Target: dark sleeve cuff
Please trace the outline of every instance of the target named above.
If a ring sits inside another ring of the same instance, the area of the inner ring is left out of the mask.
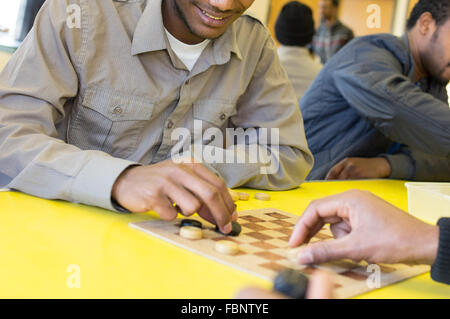
[[[441,218],[438,223],[440,230],[439,241],[439,245],[438,252],[436,260],[431,269],[431,277],[433,280],[447,284],[450,284],[450,218]]]
[[[378,156],[387,159],[391,167],[391,174],[389,177],[390,179],[411,180],[414,178],[415,172],[415,166],[414,162],[411,157],[406,154],[399,153],[394,155],[386,154],[382,154]]]
[[[118,212],[123,213],[131,213],[130,211],[119,204],[116,200],[112,199],[111,198],[111,203],[113,208]]]

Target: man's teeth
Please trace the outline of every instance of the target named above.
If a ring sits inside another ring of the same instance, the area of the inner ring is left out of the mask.
[[[215,20],[222,20],[224,19],[220,17],[216,17],[209,14],[204,10],[203,9],[202,13],[207,16]]]

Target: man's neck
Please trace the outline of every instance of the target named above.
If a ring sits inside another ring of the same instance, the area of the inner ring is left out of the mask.
[[[408,37],[410,48],[411,54],[413,58],[414,64],[414,82],[416,83],[422,79],[428,76],[427,72],[425,70],[420,56],[419,49],[414,33],[414,29],[413,31],[408,32]]]
[[[183,20],[179,15],[175,6],[174,0],[162,0],[162,10],[163,22],[164,26],[175,38],[184,43],[192,45],[200,43],[205,40],[197,36],[191,32],[186,24]]]

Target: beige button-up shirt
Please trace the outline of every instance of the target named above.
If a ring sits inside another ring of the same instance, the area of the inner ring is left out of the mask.
[[[243,186],[265,189],[286,189],[298,186],[305,178],[312,167],[313,159],[307,145],[301,115],[294,92],[278,59],[275,45],[265,27],[250,17],[242,16],[219,38],[209,43],[190,73],[171,49],[163,25],[160,0],[107,1],[101,0],[47,0],[36,20],[35,26],[0,75],[0,185],[45,198],[60,199],[113,209],[110,196],[112,187],[119,174],[130,165],[138,163],[146,165],[163,161],[197,142],[212,149],[234,154],[238,160],[233,163],[204,163],[207,167],[224,179],[230,187]],[[279,128],[277,152],[269,142],[263,145],[251,137],[240,144],[207,137],[201,134],[215,128],[227,135],[227,128],[254,128],[259,137],[263,129]],[[269,174],[260,173],[267,161],[241,162],[255,143],[269,154],[277,154],[278,170]],[[182,128],[194,134],[174,139],[174,133]],[[195,123],[201,123],[200,136],[195,129]],[[200,153],[195,149],[191,155],[198,159]]]

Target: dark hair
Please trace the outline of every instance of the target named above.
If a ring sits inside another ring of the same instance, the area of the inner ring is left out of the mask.
[[[450,17],[450,0],[420,0],[413,9],[411,14],[407,22],[407,29],[410,30],[414,27],[422,14],[426,12],[430,13],[435,21],[437,26],[443,25]]]
[[[340,0],[329,0],[334,7],[339,7],[340,3]]]

